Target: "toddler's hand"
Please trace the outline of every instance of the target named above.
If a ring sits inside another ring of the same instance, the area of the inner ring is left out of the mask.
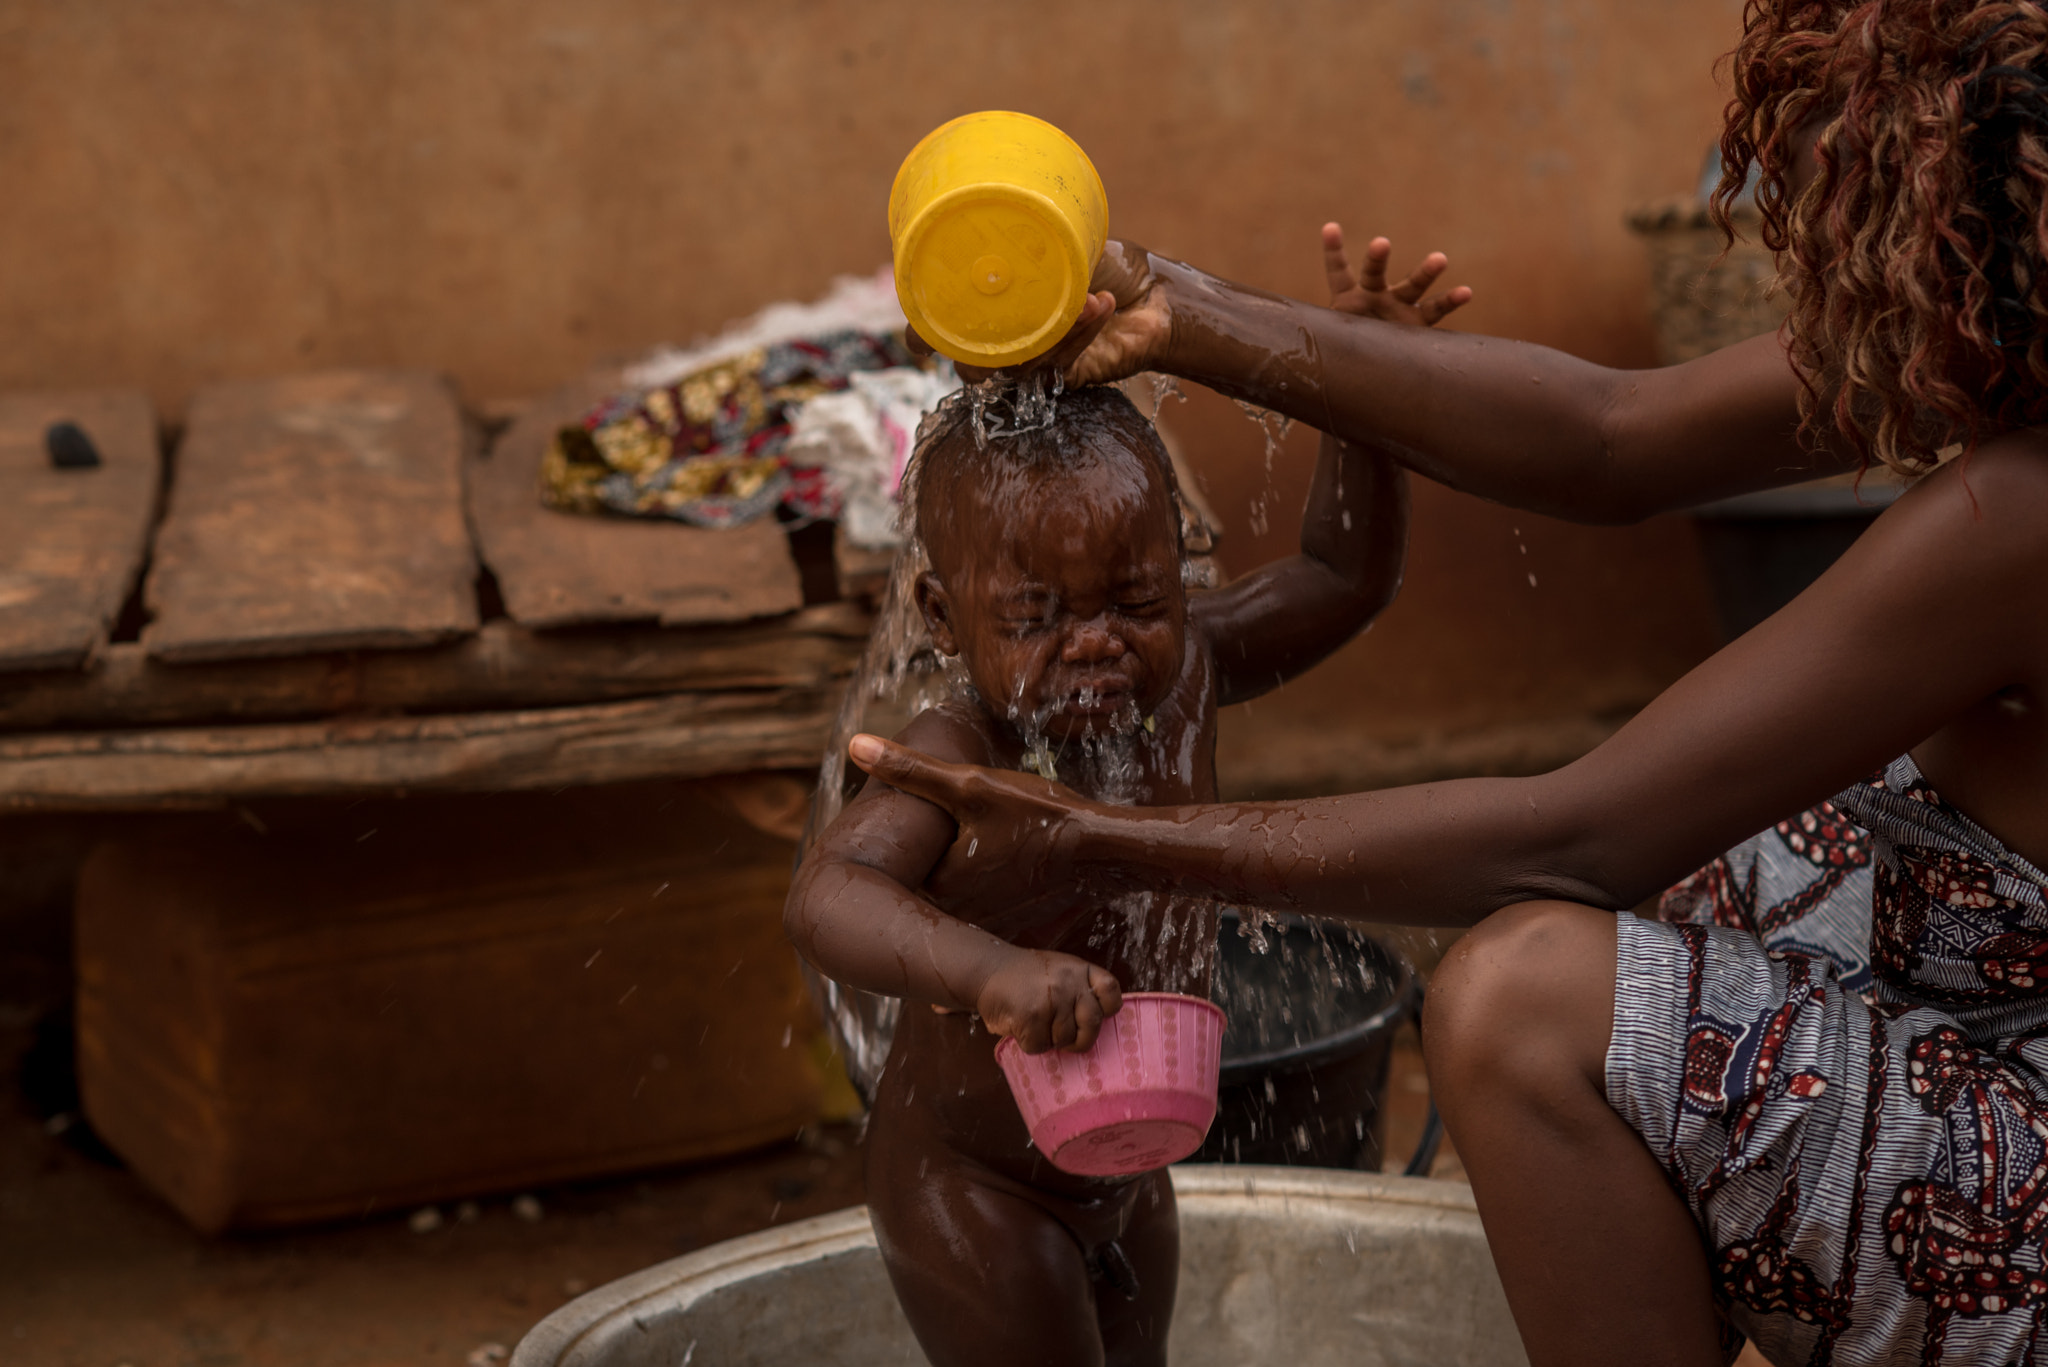
[[[1360,275],[1354,276],[1348,263],[1341,226],[1333,222],[1322,227],[1324,260],[1334,310],[1391,321],[1431,327],[1471,300],[1474,291],[1463,285],[1435,297],[1424,297],[1448,267],[1448,259],[1441,253],[1431,253],[1404,281],[1390,287],[1385,278],[1392,247],[1386,237],[1375,237],[1368,245],[1366,262]]]
[[[1113,974],[1073,956],[1047,951],[1017,950],[986,980],[977,1001],[977,1014],[994,1035],[1014,1037],[1027,1054],[1038,1054],[1054,1048],[1081,1053],[1094,1044],[1103,1020],[1121,1009],[1121,989]]]

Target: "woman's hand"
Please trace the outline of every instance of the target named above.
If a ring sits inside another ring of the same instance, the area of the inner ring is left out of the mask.
[[[1060,368],[1069,387],[1115,382],[1152,369],[1164,354],[1171,334],[1171,309],[1163,284],[1151,268],[1151,254],[1139,245],[1122,239],[1108,242],[1091,281],[1092,295],[1076,325],[1045,362]]]
[[[1120,239],[1109,240],[1091,279],[1091,292],[1070,332],[1052,350],[1016,368],[988,369],[956,362],[957,373],[970,385],[994,376],[1052,367],[1062,371],[1068,387],[1113,382],[1152,368],[1153,359],[1164,352],[1170,325],[1170,313],[1144,247]],[[905,341],[914,354],[929,355],[935,350],[912,328],[906,328]]]
[[[1081,1053],[1094,1045],[1104,1020],[1116,1014],[1121,1005],[1121,987],[1112,973],[1071,955],[1044,950],[1018,950],[988,977],[979,995],[976,1010],[984,1025],[995,1035],[1013,1037],[1026,1054],[1040,1054],[1054,1048]]]
[[[1068,901],[1075,881],[1074,819],[1099,807],[1065,787],[1034,775],[947,762],[872,735],[858,735],[849,743],[849,754],[857,765],[877,779],[946,810],[959,827],[949,851],[924,881],[927,892],[943,906],[998,886],[1019,906],[1036,903],[1052,892]]]
[[[1172,334],[1173,312],[1166,285],[1152,267],[1150,253],[1137,243],[1111,238],[1091,280],[1091,293],[1068,335],[1050,351],[1021,367],[1000,371],[955,363],[962,380],[974,384],[993,375],[1050,367],[1060,369],[1068,387],[1114,382],[1162,366]],[[1383,236],[1370,242],[1363,271],[1354,278],[1344,252],[1341,228],[1333,223],[1324,226],[1325,257],[1335,309],[1393,322],[1432,326],[1471,300],[1474,292],[1464,285],[1433,297],[1428,292],[1448,266],[1443,253],[1431,253],[1405,280],[1390,286],[1385,277],[1392,244]],[[917,354],[930,355],[934,349],[912,329],[906,329],[906,343]]]
[[[1354,277],[1346,254],[1341,226],[1333,221],[1322,228],[1325,267],[1331,295],[1331,307],[1339,311],[1394,322],[1431,327],[1473,299],[1471,287],[1460,286],[1430,298],[1429,290],[1448,268],[1448,258],[1441,252],[1430,253],[1406,279],[1390,287],[1385,279],[1392,248],[1389,238],[1377,237],[1369,242],[1363,271]]]

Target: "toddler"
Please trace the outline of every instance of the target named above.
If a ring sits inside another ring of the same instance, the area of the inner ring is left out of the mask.
[[[1178,1268],[1178,1221],[1168,1173],[1093,1179],[1058,1171],[1034,1148],[993,1052],[997,1037],[1013,1035],[1027,1052],[1087,1049],[1126,989],[1208,995],[1217,908],[1189,898],[1143,892],[1094,902],[1004,887],[953,888],[933,876],[957,829],[946,811],[872,780],[822,834],[791,890],[785,922],[801,953],[832,979],[936,1009],[904,1011],[873,1103],[867,1141],[867,1195],[883,1259],[923,1351],[937,1367],[1001,1367],[1005,1364],[1164,1364]],[[1389,458],[1324,436],[1297,553],[1216,590],[1185,590],[1175,473],[1155,430],[1120,391],[1102,386],[1065,393],[1045,429],[982,437],[969,391],[952,396],[922,427],[904,498],[932,567],[916,584],[917,603],[938,653],[956,660],[965,681],[951,699],[918,715],[899,739],[934,757],[1038,773],[1105,801],[1161,806],[1213,800],[1216,707],[1264,694],[1348,641],[1390,601],[1399,585],[1407,522],[1405,478]]]

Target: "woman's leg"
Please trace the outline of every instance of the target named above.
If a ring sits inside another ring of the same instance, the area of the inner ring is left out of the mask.
[[[1605,1062],[1614,1019],[1617,935],[1615,914],[1564,903],[1530,903],[1502,910],[1472,930],[1450,952],[1431,983],[1423,1038],[1432,1086],[1457,1152],[1468,1170],[1495,1260],[1533,1367],[1612,1364],[1717,1367],[1722,1362],[1701,1233],[1650,1150],[1606,1100]]]

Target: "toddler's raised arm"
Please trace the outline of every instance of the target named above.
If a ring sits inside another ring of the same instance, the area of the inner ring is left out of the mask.
[[[1217,590],[1190,596],[1190,618],[1212,644],[1218,670],[1218,701],[1225,705],[1261,695],[1322,660],[1364,628],[1393,600],[1400,586],[1408,534],[1408,491],[1404,470],[1383,453],[1323,435],[1313,486],[1304,510],[1299,554],[1269,564]]]
[[[1254,698],[1321,661],[1360,631],[1390,603],[1400,588],[1408,535],[1408,492],[1405,470],[1386,452],[1323,434],[1313,485],[1303,513],[1300,554],[1267,566],[1191,603],[1191,613],[1216,650],[1220,703]],[[1334,309],[1367,316],[1384,316],[1390,308],[1412,305],[1444,269],[1442,256],[1432,256],[1407,280],[1389,289],[1384,279],[1389,246],[1383,237],[1370,244],[1364,275],[1354,275],[1345,254],[1341,229],[1334,222],[1323,229],[1324,256]],[[1416,320],[1432,325],[1471,297],[1466,289],[1430,314],[1418,313]]]

